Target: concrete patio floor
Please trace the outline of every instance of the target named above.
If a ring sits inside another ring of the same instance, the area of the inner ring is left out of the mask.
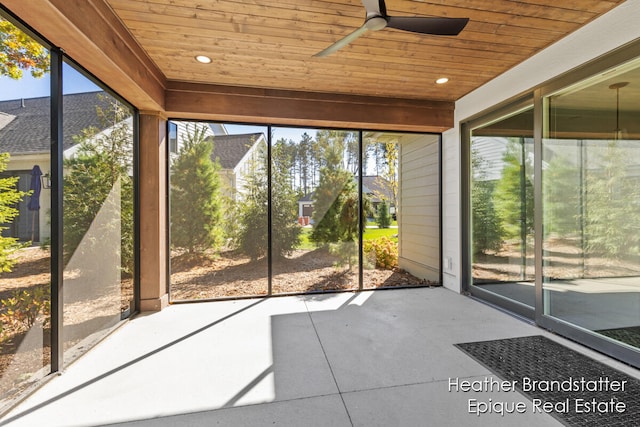
[[[331,294],[172,305],[161,312],[136,316],[48,383],[2,419],[0,425],[23,426],[91,426],[115,424],[126,426],[426,426],[552,426],[561,424],[549,415],[536,413],[470,415],[469,400],[532,403],[516,391],[468,392],[449,390],[449,381],[499,378],[453,345],[459,343],[542,334],[640,379],[639,371],[558,337],[475,300],[441,288],[422,288],[371,292]]]

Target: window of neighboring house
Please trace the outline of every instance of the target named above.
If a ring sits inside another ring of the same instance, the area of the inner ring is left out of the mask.
[[[178,146],[177,127],[176,123],[170,122],[168,124],[169,153],[177,153],[178,151]]]

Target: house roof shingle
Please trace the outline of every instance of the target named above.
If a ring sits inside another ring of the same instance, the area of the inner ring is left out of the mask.
[[[0,112],[5,114],[4,126],[0,126],[0,152],[7,152],[13,154],[45,153],[50,151],[51,142],[50,135],[50,97],[34,98],[0,101]],[[94,127],[102,130],[108,126],[101,124],[95,107],[107,108],[113,98],[102,91],[63,95],[63,120],[64,146],[65,150],[74,145],[73,136],[80,134],[83,129]],[[8,120],[8,116],[13,116],[13,120]]]
[[[264,134],[260,133],[253,133],[249,134],[225,135],[217,135],[213,137],[214,147],[211,158],[214,160],[217,159],[223,169],[234,169],[237,165],[256,142]]]
[[[372,195],[371,202],[381,202],[382,200],[380,196],[387,198],[391,198],[392,194],[391,186],[389,182],[384,178],[380,176],[363,176],[363,193],[367,194]]]

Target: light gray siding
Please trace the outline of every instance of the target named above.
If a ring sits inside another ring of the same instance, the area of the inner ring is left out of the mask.
[[[439,281],[440,259],[440,251],[439,160],[439,135],[407,135],[400,141],[399,193],[400,207],[398,215],[399,233],[399,267],[418,277],[434,281]]]

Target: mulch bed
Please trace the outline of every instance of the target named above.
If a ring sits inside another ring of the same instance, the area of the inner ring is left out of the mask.
[[[171,261],[171,300],[215,299],[220,298],[257,296],[268,295],[268,265],[266,259],[253,260],[236,253],[228,252],[218,256],[196,256],[185,254],[173,254]],[[297,294],[358,289],[358,271],[357,266],[340,265],[338,258],[323,250],[318,249],[312,251],[296,250],[289,257],[273,262],[272,294]],[[363,276],[363,288],[370,289],[391,287],[434,286],[438,284],[417,278],[403,270],[397,268],[392,270],[374,269],[365,269]]]

